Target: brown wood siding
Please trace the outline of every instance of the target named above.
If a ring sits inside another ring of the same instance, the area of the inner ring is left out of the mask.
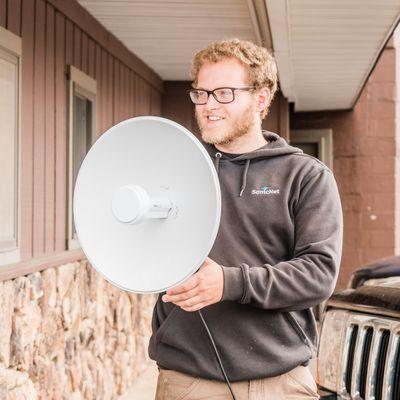
[[[0,25],[22,38],[21,117],[21,152],[20,171],[21,211],[20,215],[21,233],[20,244],[22,261],[43,257],[66,250],[67,242],[68,188],[68,92],[67,72],[69,63],[97,81],[97,89],[95,123],[97,136],[121,120],[138,115],[160,115],[163,83],[160,78],[134,55],[125,48],[75,1],[62,2],[54,0],[0,0]]]
[[[7,0],[0,0],[0,24],[2,27],[6,27],[6,25],[7,19],[6,21],[7,15]]]
[[[55,117],[54,113],[55,105],[55,12],[53,7],[46,5],[46,48],[45,93],[45,165],[55,165]],[[54,251],[55,201],[55,181],[54,168],[45,168],[45,200],[44,204],[45,214],[45,236],[44,240],[45,246],[44,252],[48,254]]]
[[[45,42],[45,20],[46,4],[42,1],[35,2],[35,29],[34,44],[35,48],[34,57],[34,150],[33,174],[34,172],[33,188],[34,192],[33,205],[33,257],[40,257],[44,255],[45,227],[45,165],[45,54],[46,46],[40,45]]]
[[[22,0],[8,0],[8,4],[7,19],[7,29],[19,36],[21,35],[21,6]]]
[[[55,173],[55,222],[54,247],[55,251],[61,251],[66,249],[66,238],[67,198],[67,120],[66,116],[67,98],[67,83],[65,77],[65,68],[66,62],[68,41],[66,39],[67,26],[64,16],[56,11],[55,23],[56,27],[55,44],[56,48],[55,53],[55,95],[56,99],[55,110],[55,118],[56,122],[55,131],[55,149],[56,153],[54,169]]]
[[[267,115],[264,119],[262,125],[263,129],[277,133],[281,136],[287,140],[289,140],[289,107],[287,99],[286,99],[279,90],[274,97]]]
[[[34,29],[34,22],[32,16],[34,13],[34,3],[29,1],[25,3],[21,11],[22,15],[21,34],[24,39],[22,42],[22,52],[23,56],[21,76],[21,127],[20,150],[21,157],[20,168],[20,227],[21,233],[20,240],[21,258],[24,260],[31,258],[33,253],[32,247],[33,205],[33,120],[33,91]],[[6,15],[0,16],[0,21],[6,21]],[[0,14],[7,9],[2,6],[0,6]]]

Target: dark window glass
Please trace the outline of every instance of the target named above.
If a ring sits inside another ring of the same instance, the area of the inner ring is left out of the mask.
[[[92,142],[92,112],[93,106],[92,101],[81,95],[74,92],[73,107],[73,188],[75,185],[76,179],[78,172],[83,160],[91,146]],[[75,228],[73,224],[73,231],[75,234]]]

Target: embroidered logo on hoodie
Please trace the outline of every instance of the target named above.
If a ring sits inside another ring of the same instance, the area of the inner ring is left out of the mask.
[[[259,189],[253,189],[251,193],[253,195],[273,195],[280,194],[280,189],[272,188],[268,186],[264,186]]]

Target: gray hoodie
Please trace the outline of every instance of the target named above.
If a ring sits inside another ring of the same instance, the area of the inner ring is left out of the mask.
[[[335,286],[341,257],[343,224],[341,205],[336,183],[331,171],[321,162],[286,143],[284,139],[273,133],[263,133],[268,143],[259,149],[233,158],[224,156],[213,146],[204,144],[215,163],[222,191],[222,215],[217,237],[209,257],[223,266],[224,288],[222,300],[203,309],[202,312],[212,334],[228,376],[232,382],[280,375],[301,364],[306,365],[315,354],[317,337],[316,326],[311,308],[330,296]],[[149,355],[162,368],[167,368],[208,379],[224,380],[207,334],[197,312],[186,312],[172,303],[162,303],[161,293],[154,309],[152,321],[153,334],[150,340]]]

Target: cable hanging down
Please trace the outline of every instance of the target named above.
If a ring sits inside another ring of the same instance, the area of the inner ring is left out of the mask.
[[[231,394],[233,400],[237,400],[232,389],[231,385],[224,368],[221,359],[214,341],[210,331],[200,310],[198,310],[199,315],[207,332],[213,347],[220,367],[223,375],[228,387]]]

